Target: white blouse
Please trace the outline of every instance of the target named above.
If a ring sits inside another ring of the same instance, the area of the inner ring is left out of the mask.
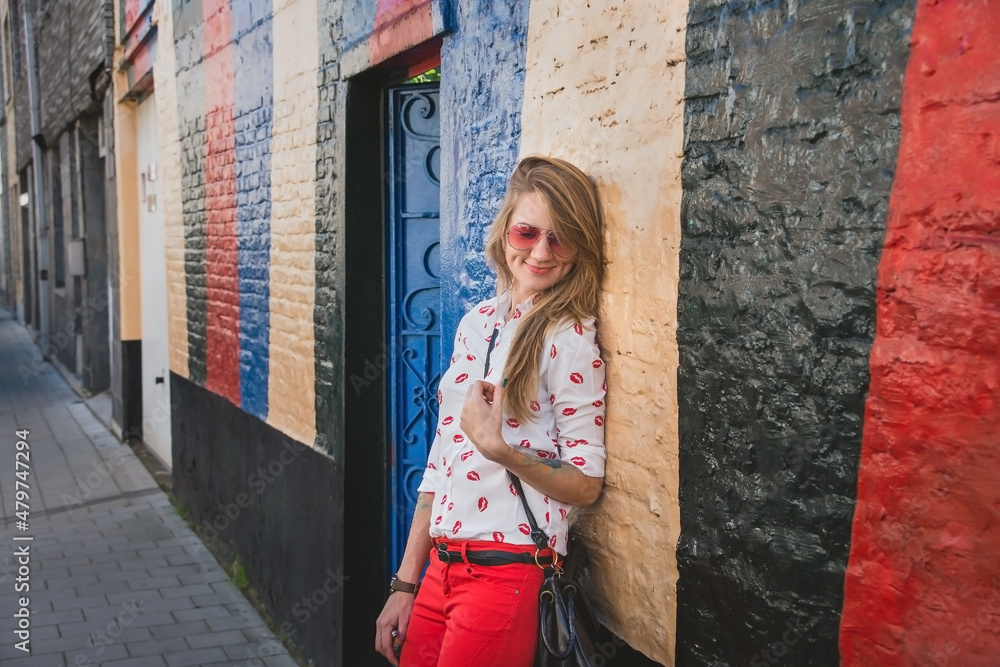
[[[492,331],[497,331],[486,380],[499,384],[519,319],[535,304],[532,298],[516,306],[509,323],[502,317],[510,309],[512,297],[509,290],[497,299],[484,300],[463,317],[458,328],[450,368],[443,374],[438,391],[439,422],[419,491],[435,494],[429,535],[457,540],[480,540],[532,545],[527,517],[504,467],[483,457],[458,425],[469,386],[483,376]],[[574,465],[590,477],[603,477],[605,460],[604,431],[606,382],[604,365],[595,341],[595,321],[591,318],[580,324],[569,323],[548,334],[544,341],[537,395],[529,406],[536,419],[522,423],[513,417],[505,419],[501,429],[506,443],[557,465]],[[539,527],[550,536],[550,547],[565,555],[568,536],[567,514],[572,506],[550,498],[521,482]]]

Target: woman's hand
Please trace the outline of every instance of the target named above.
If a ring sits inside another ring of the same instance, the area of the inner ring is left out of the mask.
[[[483,456],[491,461],[504,465],[511,459],[512,450],[503,439],[502,430],[502,405],[503,389],[483,380],[474,383],[468,391],[460,418],[460,427]]]
[[[527,455],[522,451],[507,444],[502,436],[502,418],[503,388],[481,380],[469,388],[461,416],[460,427],[484,457],[503,466],[538,491],[560,501],[580,507],[587,507],[594,503],[600,495],[603,484],[603,477],[589,477],[572,465],[563,465],[557,459],[555,467],[540,460]]]
[[[398,666],[399,662],[398,655],[395,651],[395,647],[401,647],[405,638],[408,624],[414,604],[415,594],[400,592],[395,592],[390,595],[376,623],[376,640],[375,645],[376,651],[384,656],[393,666]]]
[[[396,646],[402,647],[415,601],[415,594],[399,591],[390,594],[376,623],[375,651],[385,656],[393,666],[399,666],[398,657],[394,650]],[[397,575],[402,581],[417,583],[427,563],[432,543],[429,533],[431,508],[434,497],[433,493],[422,492],[418,495],[406,548]]]

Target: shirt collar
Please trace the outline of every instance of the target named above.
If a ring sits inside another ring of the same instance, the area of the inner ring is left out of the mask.
[[[503,323],[503,317],[511,308],[513,296],[512,291],[508,289],[498,296],[497,311],[502,326]],[[514,307],[515,311],[520,311],[520,316],[526,315],[542,296],[536,293]],[[514,319],[514,313],[511,318]]]

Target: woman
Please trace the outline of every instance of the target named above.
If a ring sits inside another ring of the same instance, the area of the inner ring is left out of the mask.
[[[537,596],[545,573],[541,567],[566,553],[569,508],[591,506],[602,492],[604,469],[604,367],[595,340],[595,319],[603,270],[602,214],[595,186],[584,173],[564,160],[534,156],[518,163],[488,239],[486,253],[498,274],[498,297],[476,305],[459,324],[450,367],[439,382],[439,425],[429,456],[404,554],[376,628],[376,647],[393,665],[455,667],[482,666],[527,667],[534,657],[538,623]],[[549,536],[548,548],[541,552],[532,542],[526,514],[508,471],[522,480],[525,497],[540,528]],[[421,584],[416,584],[430,554],[430,564]]]

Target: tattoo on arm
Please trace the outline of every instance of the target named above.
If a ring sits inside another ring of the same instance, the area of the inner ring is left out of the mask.
[[[417,502],[415,508],[415,513],[419,511],[431,508],[433,500],[434,494],[423,492],[418,494]]]
[[[520,455],[524,463],[532,467],[542,466],[547,468],[551,471],[550,476],[554,475],[554,471],[562,467],[562,461],[558,459],[541,459],[533,458],[520,451],[515,452]]]

